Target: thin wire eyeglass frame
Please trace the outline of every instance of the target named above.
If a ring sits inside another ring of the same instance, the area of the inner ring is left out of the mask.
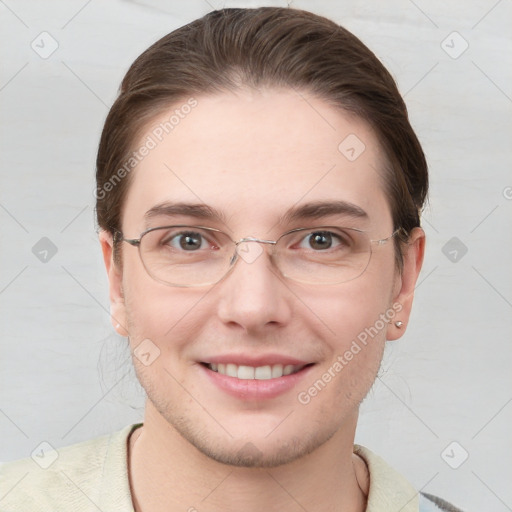
[[[278,242],[284,237],[292,233],[311,230],[320,231],[334,228],[344,230],[342,229],[358,232],[367,235],[366,231],[356,228],[347,228],[340,226],[320,226],[300,228],[295,228],[284,233],[276,240],[267,240],[254,237],[244,237],[237,241],[232,240],[230,236],[221,230],[211,227],[196,225],[168,225],[149,228],[141,233],[138,238],[134,239],[125,238],[120,230],[116,230],[114,234],[114,242],[121,241],[138,248],[138,253],[144,268],[149,276],[156,281],[167,286],[178,287],[192,287],[207,286],[219,283],[222,280],[231,272],[239,258],[237,249],[240,244],[246,242],[257,242],[265,244],[269,244],[275,247]],[[228,269],[218,280],[199,284],[176,284],[165,281],[156,277],[150,272],[142,255],[141,250],[141,242],[144,236],[150,233],[159,230],[172,229],[175,228],[200,229],[219,233],[227,237],[234,245],[234,252],[231,258]],[[323,285],[330,284],[342,284],[358,278],[365,272],[369,265],[373,251],[371,250],[372,244],[380,245],[384,245],[396,236],[401,231],[406,233],[402,227],[399,227],[388,237],[376,240],[369,239],[370,251],[367,264],[359,274],[350,279],[334,283],[317,283],[295,279],[283,273],[275,263],[274,252],[271,252],[270,259],[274,262],[274,266],[278,269],[282,276],[293,281],[308,284],[319,284]]]

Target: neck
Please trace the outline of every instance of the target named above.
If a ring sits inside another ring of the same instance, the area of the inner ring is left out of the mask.
[[[288,464],[270,468],[244,468],[225,465],[206,456],[187,441],[149,405],[146,409],[144,424],[131,435],[128,444],[128,470],[135,512],[185,511],[194,512],[213,512],[277,510],[284,512],[301,510],[359,512],[364,512],[369,488],[369,478],[365,462],[353,453],[353,443],[357,418],[347,427],[341,429],[325,443],[314,451]]]

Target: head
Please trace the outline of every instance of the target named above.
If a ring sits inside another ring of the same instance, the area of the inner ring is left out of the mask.
[[[389,72],[359,39],[332,21],[302,10],[270,8],[228,9],[213,12],[165,36],[136,59],[123,80],[119,94],[105,122],[97,158],[97,217],[109,281],[113,323],[119,333],[129,338],[130,348],[144,347],[152,353],[150,365],[133,356],[138,377],[148,396],[147,406],[161,424],[167,424],[204,453],[217,460],[236,465],[275,465],[289,462],[321,446],[341,430],[354,430],[358,407],[376,377],[386,340],[398,339],[406,329],[394,326],[395,319],[407,325],[415,284],[423,258],[425,236],[420,226],[420,213],[427,194],[428,180],[425,156],[409,122],[406,107]],[[248,236],[271,241],[295,228],[339,225],[364,231],[370,240],[389,239],[389,243],[372,245],[371,259],[363,273],[353,280],[333,285],[306,284],[285,278],[274,266],[267,246],[254,261],[239,261],[224,278],[210,286],[174,287],[156,280],[147,273],[137,250],[122,239],[135,239],[148,228],[178,224],[206,226],[224,231],[235,241]],[[297,374],[295,385],[271,398],[248,393],[243,399],[210,384],[207,364],[221,357],[267,363],[287,358],[309,366]],[[336,213],[309,209],[309,217],[291,220],[283,214],[305,204],[341,201],[356,208]],[[161,205],[183,203],[207,205],[211,216],[200,219],[185,211],[171,216]],[[293,412],[293,421],[282,420]]]

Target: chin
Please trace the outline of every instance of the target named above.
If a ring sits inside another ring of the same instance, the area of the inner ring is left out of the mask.
[[[306,431],[303,424],[299,427],[299,431],[293,432],[281,427],[273,432],[266,429],[265,433],[257,432],[251,433],[246,430],[242,436],[231,436],[223,430],[209,429],[203,425],[201,429],[197,428],[198,422],[182,418],[171,418],[167,420],[182,438],[204,455],[213,460],[229,466],[241,468],[272,468],[291,463],[313,452],[331,438],[335,433],[337,429],[328,430],[324,424],[321,430],[318,425],[312,423],[310,432]],[[297,428],[297,422],[292,422],[293,427]]]
[[[232,443],[228,446],[220,446],[213,443],[193,443],[196,448],[202,453],[211,459],[223,464],[234,467],[243,468],[272,468],[291,463],[307,455],[313,451],[324,442],[317,439],[312,439],[306,440],[302,439],[288,439],[285,443],[281,442],[273,444],[267,443],[264,447],[259,440]],[[233,448],[233,443],[237,446],[241,445],[239,449]]]

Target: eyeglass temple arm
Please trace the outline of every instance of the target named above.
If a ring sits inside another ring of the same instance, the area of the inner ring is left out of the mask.
[[[404,228],[400,227],[394,231],[390,236],[382,239],[376,240],[371,240],[372,243],[375,243],[381,245],[387,242],[398,234],[401,233],[405,235],[405,236],[409,236],[407,232]]]
[[[140,246],[141,239],[130,239],[124,238],[122,232],[117,230],[114,234],[113,239],[114,242],[121,242],[123,241],[128,243],[133,246]]]

